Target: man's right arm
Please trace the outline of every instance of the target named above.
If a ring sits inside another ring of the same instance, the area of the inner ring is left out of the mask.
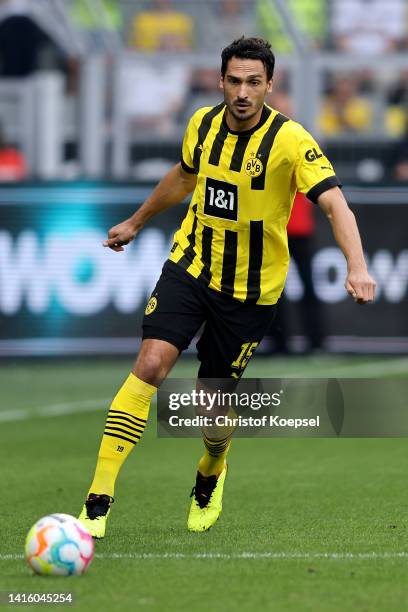
[[[196,174],[185,172],[179,162],[168,172],[158,184],[140,208],[128,219],[110,229],[108,233],[108,238],[102,245],[108,247],[117,252],[125,250],[123,247],[133,240],[146,223],[151,218],[163,211],[182,202],[194,189],[196,184],[197,178]]]

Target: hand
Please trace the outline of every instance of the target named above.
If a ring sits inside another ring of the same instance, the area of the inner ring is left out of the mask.
[[[129,219],[111,228],[108,233],[108,239],[103,242],[103,246],[111,249],[116,252],[124,251],[123,247],[133,240],[140,230],[142,228],[135,226],[134,222],[130,219]]]
[[[350,271],[347,276],[345,287],[348,292],[357,304],[364,304],[373,301],[375,296],[376,283],[366,270],[365,271],[355,272]]]

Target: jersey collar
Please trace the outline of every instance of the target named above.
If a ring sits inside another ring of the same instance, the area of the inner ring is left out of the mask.
[[[260,119],[258,123],[250,129],[245,131],[235,131],[229,128],[226,119],[226,108],[225,108],[222,120],[223,125],[225,126],[229,133],[239,136],[250,136],[257,130],[265,124],[271,113],[271,110],[264,104]]]

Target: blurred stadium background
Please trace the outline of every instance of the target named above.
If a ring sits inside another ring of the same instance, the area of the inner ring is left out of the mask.
[[[259,350],[271,356],[250,361],[247,377],[406,377],[408,340],[407,292],[408,274],[408,0],[0,0],[0,429],[0,457],[3,497],[0,525],[0,587],[14,591],[57,590],[62,585],[31,576],[22,556],[24,536],[34,520],[53,511],[78,514],[94,466],[106,409],[136,353],[142,313],[186,206],[179,206],[154,220],[121,255],[101,247],[108,228],[130,214],[169,167],[179,160],[181,140],[187,119],[197,107],[219,103],[220,50],[240,34],[268,37],[277,53],[277,69],[270,103],[306,126],[316,137],[335,166],[360,226],[369,265],[378,283],[377,302],[361,309],[344,292],[345,262],[321,213],[311,209],[291,227],[292,236],[308,239],[302,262],[309,254],[316,299],[311,306],[320,337],[308,339],[307,288],[299,266],[291,265],[279,326],[281,334],[268,339]],[[238,603],[240,610],[339,612],[346,610],[407,610],[405,529],[407,524],[406,443],[405,439],[236,439],[233,444],[224,515],[202,542],[184,529],[190,488],[201,445],[200,440],[166,440],[155,436],[155,409],[144,440],[122,471],[108,538],[97,544],[98,556],[85,580],[64,583],[64,590],[74,590],[78,609],[107,608],[120,611],[147,606],[152,610],[229,610]],[[178,362],[171,376],[194,378],[198,363],[187,356]],[[302,355],[314,345],[319,353]]]
[[[408,132],[408,0],[153,0],[144,2],[125,0],[4,0],[0,1],[0,356],[30,356],[134,353],[145,302],[159,274],[173,232],[184,213],[183,205],[157,218],[120,257],[100,247],[108,228],[131,213],[165,171],[178,160],[185,122],[197,107],[216,104],[221,98],[218,85],[221,48],[242,34],[268,37],[278,57],[271,105],[301,122],[315,135],[334,165],[360,225],[369,264],[379,286],[377,303],[361,310],[348,299],[343,288],[345,262],[322,215],[317,213],[308,231],[312,242],[311,264],[322,329],[320,348],[328,352],[369,353],[406,353],[408,346],[407,289],[408,277]],[[292,263],[286,290],[285,351],[298,353],[307,348],[304,323],[299,313],[304,288],[296,263]],[[268,352],[280,347],[271,340],[261,348]]]

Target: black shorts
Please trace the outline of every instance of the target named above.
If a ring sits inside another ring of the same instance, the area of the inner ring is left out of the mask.
[[[199,359],[201,364],[198,374],[199,378],[240,378],[250,358],[264,335],[268,333],[275,314],[276,305],[258,305],[254,302],[241,302],[209,288],[189,274],[176,264],[168,260],[163,266],[163,270],[146,308],[143,324],[143,339],[159,339],[167,341],[177,347],[180,352],[186,349],[200,328],[204,324],[203,330],[197,345]]]

